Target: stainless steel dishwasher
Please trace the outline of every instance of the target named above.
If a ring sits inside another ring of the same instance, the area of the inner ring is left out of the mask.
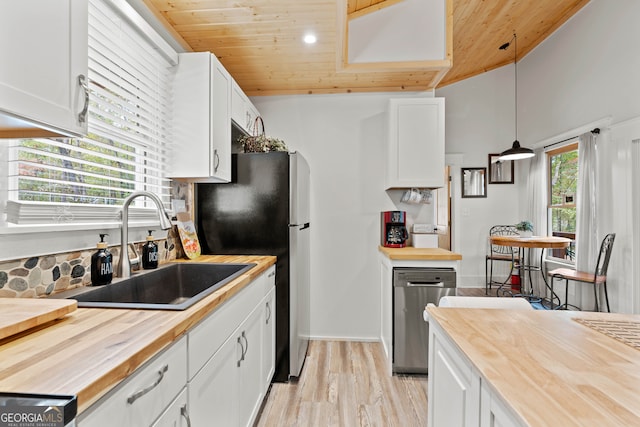
[[[428,323],[423,320],[423,312],[427,303],[433,303],[437,305],[440,298],[447,295],[455,295],[456,289],[456,271],[452,268],[422,268],[405,267],[393,269],[393,363],[393,372],[426,374],[428,369],[428,351],[429,333]]]

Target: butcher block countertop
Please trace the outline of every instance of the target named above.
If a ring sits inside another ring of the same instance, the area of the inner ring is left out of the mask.
[[[184,311],[80,308],[62,318],[7,338],[0,340],[0,391],[70,395],[77,395],[79,413],[83,411],[144,363],[187,331],[222,303],[230,298],[275,263],[276,256],[222,256],[204,255],[192,262],[254,263],[258,265]]]
[[[607,327],[603,327],[604,333],[584,324],[620,326],[625,324],[637,332],[640,316],[632,315],[562,311],[441,308],[428,308],[430,318],[439,324],[480,373],[481,378],[530,426],[640,426],[640,349],[609,335]]]
[[[392,248],[381,246],[379,246],[379,251],[392,260],[423,260],[428,261],[435,260],[440,261],[444,260],[449,261],[454,261],[461,260],[462,258],[461,254],[456,253],[440,248],[416,248],[412,247],[398,248]]]

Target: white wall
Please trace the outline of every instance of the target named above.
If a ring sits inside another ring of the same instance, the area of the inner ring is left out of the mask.
[[[432,96],[432,93],[390,94],[373,94],[315,95],[256,97],[252,100],[265,119],[266,133],[283,139],[291,150],[299,150],[309,162],[311,173],[311,219],[312,223],[311,268],[311,330],[313,337],[330,337],[377,340],[380,335],[380,297],[379,293],[380,273],[378,247],[380,240],[380,211],[397,209],[406,210],[414,215],[421,215],[415,208],[405,204],[397,207],[392,199],[399,200],[398,194],[384,192],[384,176],[386,157],[386,109],[389,98],[407,96]],[[421,210],[433,210],[432,206],[426,204]]]
[[[309,161],[312,172],[312,336],[377,339],[380,320],[378,286],[379,211],[397,208],[392,200],[395,196],[384,192],[385,109],[387,100],[399,94],[347,94],[343,95],[310,95],[252,98],[265,118],[267,133],[284,139],[292,149],[299,149]],[[640,70],[636,43],[640,36],[631,19],[640,15],[640,2],[593,0],[585,8],[519,63],[519,140],[527,147],[609,115],[615,123],[640,115],[640,79],[633,74]],[[514,139],[514,71],[511,65],[438,89],[435,94],[446,98],[446,152],[453,161],[454,249],[463,255],[458,276],[458,286],[483,286],[487,232],[492,224],[511,224],[523,219],[528,161],[516,162],[515,184],[489,184],[487,199],[460,199],[460,167],[487,167],[489,153],[498,153],[510,147]],[[608,146],[602,148],[601,190],[605,195],[600,205],[600,219],[606,227],[615,224],[618,237],[612,262],[611,301],[613,311],[632,311],[628,295],[620,290],[622,283],[634,283],[626,275],[630,275],[632,254],[628,235],[633,222],[631,215],[631,189],[625,177],[631,167],[628,144],[635,131],[632,123],[607,131]]]
[[[617,232],[617,237],[610,269],[610,288],[612,311],[640,312],[640,290],[631,288],[640,286],[638,277],[633,277],[631,234],[633,230],[632,200],[635,190],[631,186],[631,168],[640,166],[631,164],[631,141],[640,137],[640,121],[631,120],[640,116],[640,51],[638,47],[640,28],[636,22],[640,14],[640,2],[633,0],[610,1],[594,0],[518,63],[518,138],[522,145],[530,147],[609,116],[613,124],[600,135],[598,183],[601,197],[598,202],[599,239],[609,232]],[[445,96],[447,108],[447,152],[463,153],[465,166],[480,166],[486,153],[507,148],[512,140],[513,106],[513,66],[511,65],[437,90],[436,96]],[[484,242],[488,225],[501,222],[510,223],[522,219],[527,197],[526,184],[528,160],[516,163],[516,186],[489,186],[488,199],[457,199],[458,211],[457,229],[461,243],[459,250],[463,255],[460,279],[463,285],[473,284],[483,274]]]
[[[597,172],[597,183],[600,196],[597,205],[599,239],[609,232],[617,232],[610,268],[609,283],[612,311],[640,312],[637,290],[634,308],[634,288],[639,286],[638,278],[633,276],[633,252],[632,237],[634,222],[632,215],[632,167],[639,167],[631,162],[631,140],[640,138],[640,121],[632,119],[640,117],[640,50],[637,45],[640,38],[640,3],[636,0],[593,0],[561,28],[522,60],[519,76],[521,82],[522,140],[532,144],[606,117],[611,117],[611,126],[603,131],[598,140],[599,168]]]
[[[446,111],[446,150],[448,154],[461,153],[460,164],[453,165],[451,174],[454,178],[453,205],[453,226],[456,244],[454,250],[462,254],[462,260],[458,274],[458,287],[477,287],[484,286],[485,276],[485,258],[489,228],[497,224],[514,224],[520,221],[517,204],[519,185],[522,180],[519,173],[522,165],[516,161],[515,168],[515,184],[487,184],[487,198],[460,198],[460,167],[488,167],[488,154],[501,152],[511,147],[515,137],[514,104],[514,74],[512,66],[508,66],[464,80],[436,91],[436,96],[445,97]]]

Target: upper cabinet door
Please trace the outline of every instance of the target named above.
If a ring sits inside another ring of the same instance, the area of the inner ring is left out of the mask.
[[[215,56],[207,52],[180,53],[174,81],[174,104],[173,123],[174,145],[171,159],[172,163],[170,177],[202,182],[229,182],[231,178],[231,96],[232,78]]]
[[[74,136],[87,134],[86,110],[88,93],[86,91],[88,64],[88,0],[7,0],[0,2],[0,110],[0,137],[47,136],[58,134]]]
[[[234,79],[232,87],[232,99],[231,104],[232,114],[232,118],[236,124],[242,128],[248,134],[254,134],[255,130],[255,120],[259,113],[251,101],[242,90]],[[256,131],[262,132],[261,128]]]
[[[391,99],[389,103],[389,110],[388,157],[386,189],[415,187],[422,188],[438,188],[444,186],[444,140],[445,131],[444,108],[444,98],[408,98],[404,99]]]

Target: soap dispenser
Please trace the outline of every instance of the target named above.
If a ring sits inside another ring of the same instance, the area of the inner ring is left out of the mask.
[[[91,256],[91,281],[93,286],[99,286],[111,283],[113,276],[113,271],[112,256],[107,247],[107,242],[104,241],[104,237],[108,234],[100,234],[100,240],[97,244],[98,251]]]
[[[153,241],[152,230],[148,230],[147,242],[143,246],[142,265],[144,269],[154,269],[158,267],[158,245]]]

